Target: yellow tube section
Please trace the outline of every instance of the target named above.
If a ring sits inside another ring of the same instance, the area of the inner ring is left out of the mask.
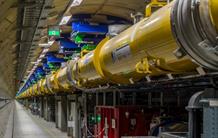
[[[73,88],[69,80],[68,81],[67,67],[63,67],[65,68],[60,69],[57,73],[56,79],[58,80],[56,80],[59,87],[60,88],[59,91],[68,92],[73,91]]]
[[[47,85],[51,92],[52,91],[53,93],[62,92],[68,92],[73,90],[72,87],[72,86],[69,80],[68,81],[67,71],[67,67],[65,67],[58,70],[58,71],[49,76],[48,76],[47,80],[48,79]]]
[[[112,82],[119,83],[131,83],[131,81],[135,81],[142,78],[146,75],[157,75],[167,73],[179,73],[192,70],[197,66],[187,57],[179,59],[174,55],[174,51],[178,48],[176,41],[173,36],[171,28],[170,20],[170,16],[173,3],[166,6],[155,13],[148,19],[145,19],[133,26],[114,38],[108,39],[103,40],[98,46],[94,52],[91,52],[79,60],[78,61],[72,73],[75,80],[77,80],[80,82],[88,82],[87,85],[92,81],[99,80],[100,76],[105,80]],[[95,83],[97,86],[98,82]]]
[[[47,77],[46,79],[48,80],[46,81],[48,89],[53,93],[55,93],[59,91],[60,89],[57,83],[57,73],[60,71],[58,70],[59,71],[55,72]]]
[[[218,31],[218,10],[217,12],[218,5],[218,1],[216,0],[210,0],[209,2],[210,12],[210,16],[213,24],[216,28],[217,33]]]
[[[197,1],[193,0],[174,0],[174,1],[155,12],[148,18],[142,20],[120,34],[112,38],[106,38],[99,44],[95,50],[90,52],[78,60],[67,63],[67,67],[61,69],[51,76],[46,79],[50,81],[47,81],[45,79],[40,82],[40,92],[47,94],[51,94],[48,87],[55,92],[71,89],[73,87],[87,88],[94,87],[107,83],[126,84],[133,83],[147,76],[156,76],[164,74],[182,74],[194,72],[199,65],[209,69],[218,70],[218,21],[218,0],[201,0]]]
[[[97,72],[94,65],[94,51],[92,51],[90,52],[81,58],[77,61],[73,63],[71,63],[72,68],[71,71],[72,80],[74,80],[76,85],[79,87],[91,87],[103,84],[104,83],[105,83]]]
[[[26,97],[27,93],[27,90],[26,90],[17,97],[15,98],[19,99],[22,98],[26,98],[27,96]]]
[[[33,92],[32,89],[32,85],[29,89],[28,94],[29,97],[32,97]]]
[[[44,95],[45,93],[44,89],[42,87],[43,79],[42,79],[38,81],[38,88],[41,94]]]
[[[190,59],[186,57],[179,59],[175,56],[174,52],[178,47],[176,41],[173,36],[171,28],[170,19],[172,4],[170,4],[152,15],[149,19],[145,19],[140,22],[122,33],[117,37],[115,37],[106,42],[95,54],[96,67],[98,67],[98,72],[100,72],[102,77],[107,78],[111,78],[113,82],[120,83],[130,83],[131,79],[133,81],[137,80],[146,75],[157,75],[169,73],[180,73],[188,71],[192,71],[197,66],[192,63]],[[96,62],[97,58],[100,60]]]
[[[37,88],[37,84],[34,84],[32,88],[33,94],[33,96],[39,96],[39,93]]]
[[[40,86],[41,92],[43,92],[45,94],[51,94],[51,93],[48,88],[46,83],[46,79],[42,79],[41,85]]]
[[[94,52],[91,52],[77,61],[73,68],[72,78],[77,81],[79,84],[86,87],[89,83],[92,86],[99,85],[99,78],[103,83],[106,79],[109,82],[128,84],[138,80],[147,75],[158,75],[170,73],[173,74],[178,74],[195,71],[195,70],[199,65],[196,63],[212,69],[218,69],[218,56],[215,55],[211,56],[212,53],[206,49],[199,48],[198,44],[204,41],[196,32],[184,32],[196,34],[196,38],[194,41],[190,36],[189,40],[185,39],[183,35],[179,36],[179,27],[185,27],[180,25],[181,22],[188,23],[193,30],[197,25],[192,27],[192,23],[188,22],[185,19],[178,23],[178,27],[174,28],[174,22],[172,22],[173,17],[177,20],[177,14],[172,17],[172,13],[176,10],[178,5],[181,7],[178,8],[191,15],[195,14],[190,11],[187,3],[183,4],[184,8],[177,4],[182,1],[175,1],[170,4],[160,9],[148,18],[144,19],[130,28],[113,38],[103,40],[97,47]],[[210,0],[212,6],[211,9],[211,17],[214,21],[215,26],[217,26],[217,18],[218,8],[216,0]],[[202,57],[201,54],[204,55],[207,57]],[[177,12],[178,16],[181,13]],[[193,19],[194,22],[197,19]],[[96,83],[91,83],[96,81]],[[192,44],[194,45],[187,45]]]
[[[40,79],[37,83],[37,88],[39,96],[42,96],[43,94],[40,88],[40,85],[41,81]]]

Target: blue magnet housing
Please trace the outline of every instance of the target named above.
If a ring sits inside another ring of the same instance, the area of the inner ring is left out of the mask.
[[[88,23],[84,22],[73,22],[72,24],[72,28],[73,32],[85,33],[96,34],[106,34],[108,31],[108,26],[106,25],[92,25]]]
[[[62,38],[58,41],[60,41],[60,46],[65,49],[78,49],[79,48],[77,44],[68,39],[64,38]]]
[[[52,53],[47,53],[46,57],[47,59],[47,63],[61,63],[66,61],[62,58],[58,58]]]

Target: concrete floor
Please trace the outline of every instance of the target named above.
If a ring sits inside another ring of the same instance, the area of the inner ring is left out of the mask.
[[[1,109],[0,110],[0,138],[3,138],[5,134],[6,128],[8,127],[6,127],[8,123],[9,118],[9,114],[10,115],[12,110],[13,104],[10,103],[8,104]],[[6,102],[0,102],[0,106],[2,107],[2,105],[6,104],[4,103]]]
[[[12,117],[8,120],[14,119],[14,123],[10,123],[11,125],[14,124],[14,128],[9,125],[8,124],[8,128],[7,133],[11,133],[13,132],[13,136],[9,136],[10,134],[7,134],[6,137],[5,138],[45,138],[68,138],[67,134],[62,132],[56,128],[54,123],[44,121],[43,119],[36,116],[34,116],[19,103],[17,102],[15,102],[14,113],[14,118]],[[7,136],[8,135],[8,137]]]

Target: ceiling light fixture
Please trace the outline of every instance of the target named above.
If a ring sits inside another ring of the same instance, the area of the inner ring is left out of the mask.
[[[42,48],[46,47],[50,47],[51,46],[47,43],[42,43],[38,45],[40,46],[38,47],[42,47]]]
[[[60,25],[66,25],[69,21],[71,18],[71,16],[64,16],[59,24]]]
[[[70,7],[72,7],[79,6],[82,2],[84,0],[74,0],[71,5]]]

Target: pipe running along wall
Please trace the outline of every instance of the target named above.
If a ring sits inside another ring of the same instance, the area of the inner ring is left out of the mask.
[[[148,18],[144,19],[113,38],[106,38],[99,44],[95,50],[87,54],[83,57],[75,61],[68,62],[66,67],[49,76],[44,80],[39,81],[37,85],[37,91],[35,87],[31,95],[28,89],[18,97],[22,98],[34,95],[51,94],[62,91],[70,92],[74,88],[82,89],[87,88],[97,87],[100,85],[108,83],[127,84],[137,81],[148,75],[152,76],[156,76],[169,73],[174,74],[182,74],[188,72],[193,72],[199,65],[209,69],[218,70],[218,0],[176,0],[155,12]]]

